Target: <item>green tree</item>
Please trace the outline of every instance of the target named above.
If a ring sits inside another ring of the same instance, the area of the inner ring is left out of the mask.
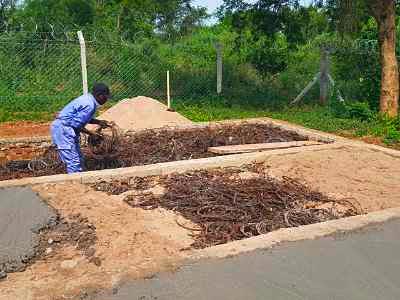
[[[246,47],[249,48],[247,60],[251,62],[260,71],[264,74],[274,74],[283,71],[287,65],[288,52],[295,49],[300,45],[305,43],[317,35],[327,30],[330,25],[322,11],[314,7],[306,7],[300,6],[298,1],[261,0],[253,4],[249,4],[241,0],[225,0],[223,6],[219,9],[218,14],[221,22],[227,24],[233,28],[239,35],[236,42],[240,48]]]
[[[163,1],[153,0],[40,0],[24,0],[18,12],[18,22],[31,25],[31,30],[37,26],[39,31],[49,31],[49,24],[55,25],[59,25],[63,27],[89,28],[99,31],[106,31],[113,32],[126,38],[132,40],[136,39],[138,35],[143,36],[150,36],[161,34],[169,36],[173,36],[190,33],[196,28],[201,25],[203,20],[207,17],[206,9],[201,7],[196,7],[191,4],[193,0],[165,0]],[[11,8],[11,3],[16,3],[16,0],[12,1],[0,0],[0,17]]]
[[[8,24],[9,19],[13,14],[15,12],[16,8],[17,1],[15,0],[0,0],[0,23],[2,23],[2,26],[6,21]]]
[[[94,0],[26,0],[19,11],[17,22],[24,23],[22,24],[30,25],[31,29],[37,26],[39,31],[49,31],[49,24],[67,26],[80,26],[78,27],[86,26],[93,23],[95,15],[95,4]]]
[[[361,22],[366,16],[372,16],[375,20],[378,26],[378,40],[380,51],[381,77],[380,100],[380,112],[394,118],[398,115],[399,102],[399,76],[398,63],[396,55],[396,5],[398,4],[396,0],[330,0],[327,4],[331,6],[337,13],[337,19],[340,26],[339,29],[345,32],[353,32],[358,29]]]

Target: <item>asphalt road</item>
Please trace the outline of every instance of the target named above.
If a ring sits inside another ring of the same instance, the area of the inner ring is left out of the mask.
[[[394,220],[384,224],[375,226],[356,232],[313,240],[285,244],[270,250],[258,251],[227,259],[202,261],[184,267],[175,273],[160,274],[151,279],[131,282],[115,290],[96,297],[97,300],[164,300],[168,299],[181,300],[244,299],[248,300],[257,299],[263,300],[267,299],[278,300],[294,299],[331,300],[383,300],[400,300],[400,220]]]

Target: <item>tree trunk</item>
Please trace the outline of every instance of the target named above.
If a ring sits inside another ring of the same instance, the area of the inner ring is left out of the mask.
[[[395,0],[368,0],[372,15],[373,15],[377,22],[379,33],[378,39],[380,48],[380,58],[382,71],[380,99],[380,112],[394,118],[398,115],[399,85],[399,78],[398,63],[396,55],[396,30],[395,19],[396,15],[395,6]]]

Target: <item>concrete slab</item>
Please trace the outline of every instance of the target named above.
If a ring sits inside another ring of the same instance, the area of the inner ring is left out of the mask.
[[[321,143],[313,141],[295,141],[293,142],[276,142],[272,143],[252,144],[246,144],[234,145],[214,147],[209,147],[208,150],[209,152],[217,154],[233,154],[248,153],[265,151],[269,150],[284,149],[307,146],[316,145],[321,145]]]
[[[163,175],[179,172],[185,172],[191,170],[198,170],[225,167],[238,167],[242,165],[257,162],[264,162],[269,156],[278,155],[293,154],[305,151],[320,151],[330,149],[339,149],[344,146],[340,144],[324,144],[320,145],[274,150],[263,152],[239,154],[208,158],[170,162],[150,165],[132,167],[128,168],[112,169],[71,174],[63,174],[51,176],[25,178],[14,180],[0,181],[0,187],[23,186],[48,183],[67,182],[71,182],[78,181],[82,183],[90,183],[103,180],[107,182],[116,178],[120,179],[132,177],[141,177]]]
[[[35,248],[38,244],[38,234],[39,230],[45,227],[50,223],[56,220],[56,212],[47,205],[29,188],[24,188],[16,187],[12,188],[0,189],[0,271],[11,272],[19,271],[24,269],[25,265],[31,258],[35,256]]]
[[[343,300],[373,300],[377,299],[398,300],[400,293],[400,260],[398,254],[400,250],[400,241],[397,236],[400,229],[400,220],[396,219],[390,222],[344,235],[339,235],[316,240],[303,241],[281,245],[271,250],[254,252],[223,260],[209,260],[186,266],[176,273],[165,273],[148,280],[141,280],[128,283],[110,293],[92,298],[99,300],[158,299],[191,300],[226,299],[233,300],[250,299],[271,299],[278,300],[299,299],[318,300],[322,299]]]

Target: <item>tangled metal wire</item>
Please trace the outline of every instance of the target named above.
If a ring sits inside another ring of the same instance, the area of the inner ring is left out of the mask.
[[[120,130],[115,124],[112,124],[106,128],[102,127],[98,127],[95,132],[95,135],[89,135],[87,138],[87,153],[95,158],[101,159],[105,157],[114,156],[119,155],[116,152],[117,148],[120,143],[121,139],[121,135]]]
[[[117,151],[121,138],[120,129],[114,125],[107,128],[97,128],[96,135],[87,137],[85,136],[81,137],[83,151],[85,158],[85,166],[87,170],[93,170],[113,168],[118,168],[124,165],[117,157],[121,154]],[[55,146],[50,146],[43,154],[30,160],[23,160],[9,161],[4,164],[0,165],[0,180],[15,179],[34,176],[44,176],[65,173],[65,167],[63,163],[60,159],[57,150]]]
[[[0,180],[17,179],[32,176],[43,176],[59,174],[65,172],[64,164],[60,160],[56,149],[54,146],[50,146],[40,157],[35,158],[31,160],[24,160],[10,161],[0,166]]]
[[[28,162],[27,168],[33,173],[46,170],[54,169],[58,169],[63,166],[62,165],[61,161],[59,159],[56,147],[55,146],[51,146],[46,150],[41,158],[35,158]]]
[[[104,138],[90,137],[82,136],[82,151],[85,157],[86,171],[99,170],[142,165],[215,156],[214,154],[208,152],[208,147],[230,145],[306,140],[307,138],[296,133],[287,131],[265,124],[241,123],[243,124],[226,124],[218,126],[195,128],[180,130],[174,130],[166,128],[159,130],[147,130],[131,133],[122,137],[117,127],[102,129],[100,133]],[[26,177],[50,175],[64,173],[65,171],[55,149],[51,148],[44,154],[31,161],[10,161],[0,167],[0,180],[14,179]]]
[[[283,130],[272,126],[268,124],[260,124],[244,123],[242,124],[226,124],[217,126],[179,130],[164,129],[160,130],[147,130],[131,134],[122,141],[120,148],[120,158],[129,166],[150,164],[191,159],[210,157],[215,155],[208,152],[208,147],[244,144],[295,141],[307,140],[307,138],[296,133]]]
[[[125,201],[132,206],[148,209],[154,209],[160,207],[180,213],[183,217],[195,224],[197,228],[177,223],[182,227],[191,230],[195,241],[192,246],[196,248],[203,248],[270,232],[280,228],[295,227],[355,215],[362,213],[362,209],[357,206],[354,201],[344,200],[339,201],[312,190],[295,180],[286,177],[281,180],[274,179],[263,174],[243,178],[240,174],[245,174],[241,170],[233,169],[218,169],[220,170],[191,172],[183,174],[175,174],[158,179],[160,183],[168,191],[162,196],[156,196],[151,193],[144,193],[138,196],[127,196]],[[114,183],[109,186],[109,191],[114,186],[120,183]],[[103,184],[102,189],[107,189]]]
[[[111,124],[110,126],[106,127],[101,127],[97,128],[94,135],[90,135],[83,139],[83,150],[85,157],[85,164],[87,170],[97,170],[123,167],[124,163],[119,159],[120,153],[119,148],[122,138],[120,130],[115,124]]]

